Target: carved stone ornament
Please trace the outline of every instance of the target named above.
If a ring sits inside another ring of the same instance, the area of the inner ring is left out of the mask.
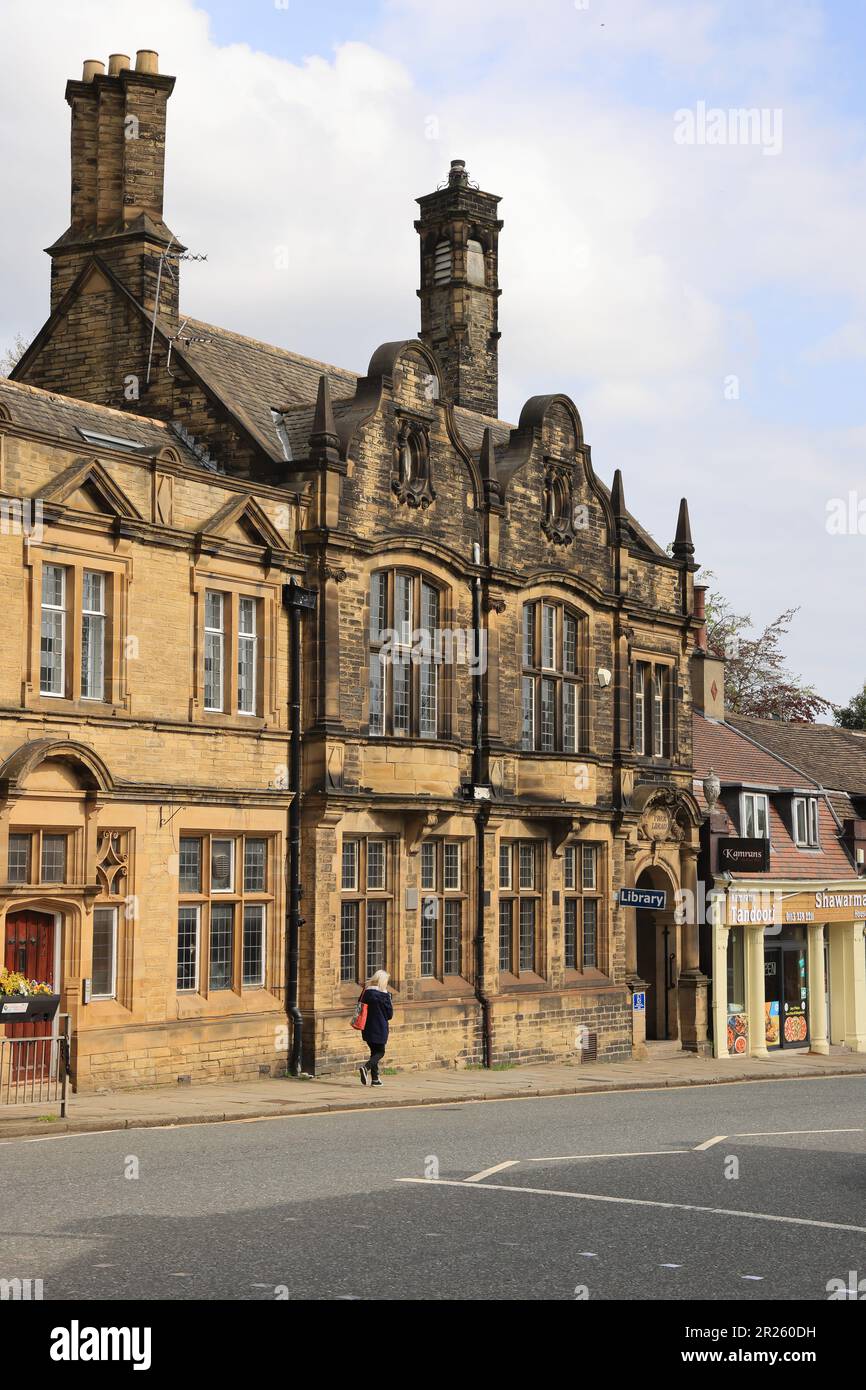
[[[128,857],[122,845],[121,832],[103,830],[100,834],[96,857],[96,870],[100,888],[106,896],[120,896],[119,883],[126,877],[128,865]]]
[[[430,461],[429,427],[421,422],[404,418],[400,421],[394,453],[394,464],[392,474],[392,488],[399,501],[413,507],[427,508],[437,495],[432,485]]]
[[[541,525],[544,533],[554,544],[569,545],[573,543],[575,535],[574,516],[574,495],[573,464],[547,460],[545,469],[544,490],[544,513]]]

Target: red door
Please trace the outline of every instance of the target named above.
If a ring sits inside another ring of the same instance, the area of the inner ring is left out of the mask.
[[[51,985],[54,990],[55,928],[54,918],[48,914],[25,910],[8,914],[6,919],[4,964],[8,970],[19,972],[27,978]],[[29,1048],[13,1049],[17,1053],[26,1055],[16,1059],[15,1071],[37,1076],[47,1074],[50,1063],[51,1043],[45,1042]],[[52,1030],[52,1023],[37,1021],[6,1025],[6,1037],[11,1038],[46,1037]]]

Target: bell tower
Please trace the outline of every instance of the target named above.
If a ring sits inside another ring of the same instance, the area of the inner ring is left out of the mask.
[[[421,339],[434,351],[442,367],[441,396],[458,405],[495,418],[498,414],[498,234],[503,224],[497,216],[500,199],[471,183],[463,160],[452,160],[446,186],[418,199],[421,215],[414,225],[420,236],[421,284]]]

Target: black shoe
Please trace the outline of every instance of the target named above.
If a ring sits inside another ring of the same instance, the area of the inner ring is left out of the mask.
[[[359,1074],[362,1085],[367,1086],[369,1083],[369,1078],[367,1068],[363,1063],[359,1068]]]
[[[374,1078],[370,1084],[374,1086],[382,1086],[382,1081],[378,1078]]]

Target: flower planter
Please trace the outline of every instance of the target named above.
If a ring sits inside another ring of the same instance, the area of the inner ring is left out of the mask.
[[[17,995],[13,994],[0,994],[0,1024],[42,1021],[51,1021],[57,1012],[60,1001],[60,994]]]

